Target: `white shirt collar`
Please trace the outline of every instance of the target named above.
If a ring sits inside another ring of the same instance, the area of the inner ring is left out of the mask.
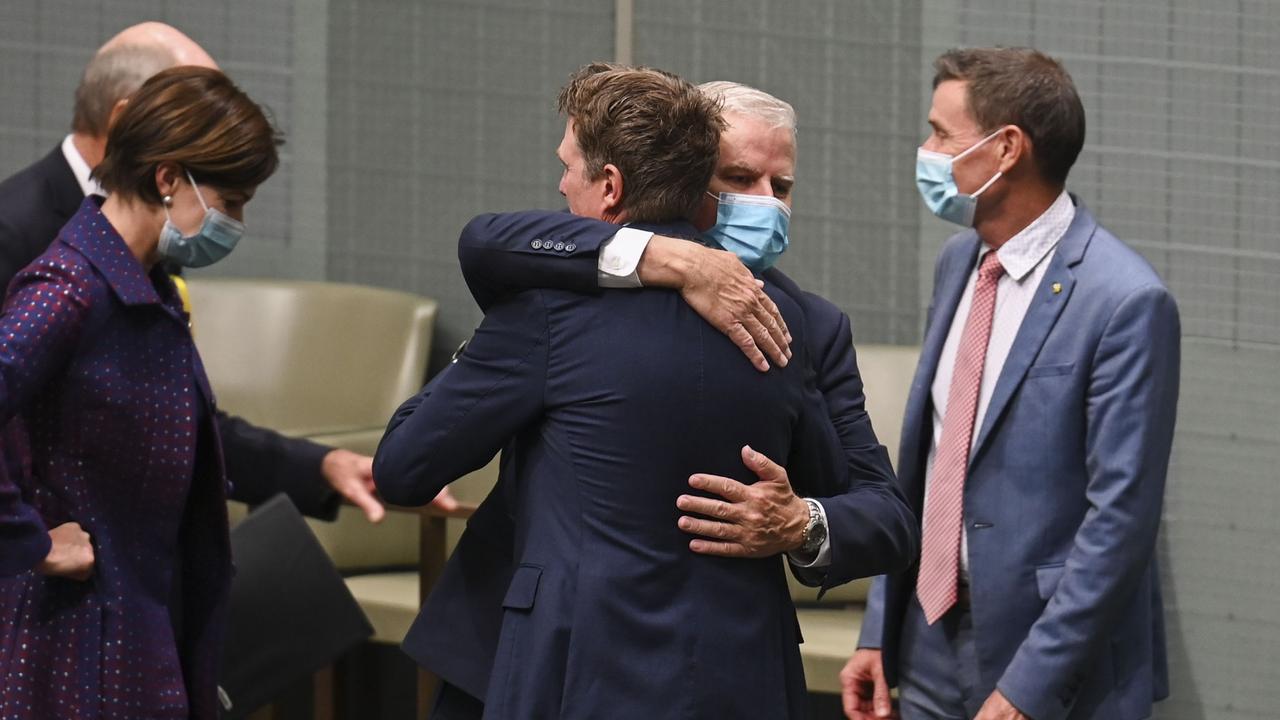
[[[107,193],[97,181],[90,177],[91,169],[74,144],[73,135],[69,134],[62,141],[61,149],[84,195],[97,195],[105,197]]]
[[[1001,246],[997,251],[1000,262],[1011,279],[1020,282],[1054,249],[1069,227],[1075,215],[1075,206],[1065,189],[1043,214]],[[984,245],[982,255],[991,248]]]

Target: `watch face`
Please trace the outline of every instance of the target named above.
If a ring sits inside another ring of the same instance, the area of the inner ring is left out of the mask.
[[[810,552],[818,550],[826,540],[827,532],[825,525],[819,523],[815,524],[805,542],[805,549]]]
[[[806,529],[805,538],[803,545],[803,549],[807,552],[815,552],[820,548],[827,538],[827,528],[820,513],[814,506],[815,502],[809,500],[811,517],[809,524]]]

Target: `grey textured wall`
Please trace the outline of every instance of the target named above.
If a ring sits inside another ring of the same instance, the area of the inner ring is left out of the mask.
[[[635,62],[673,70],[696,82],[728,79],[759,87],[792,103],[798,115],[798,153],[791,246],[778,265],[801,285],[830,299],[850,314],[856,342],[915,344],[922,318],[918,280],[919,201],[912,175],[922,123],[918,89],[922,78],[917,60],[921,22],[919,4],[884,0],[826,0],[798,3],[763,0],[643,0],[635,3]]]
[[[323,155],[298,156],[316,147],[317,128],[307,113],[295,118],[295,106],[324,107],[324,79],[309,71],[306,53],[317,14],[297,12],[293,0],[6,0],[0,4],[0,176],[6,176],[44,155],[70,131],[74,91],[84,66],[99,45],[123,28],[148,19],[173,23],[201,44],[254,99],[266,106],[288,135],[279,172],[261,188],[245,214],[248,234],[243,245],[223,263],[203,272],[220,275],[321,278],[325,267],[323,223],[317,228],[315,209],[324,205]],[[326,3],[309,0],[306,6],[319,9],[322,20]]]
[[[484,211],[564,205],[555,190],[560,167],[552,155],[564,125],[554,110],[554,95],[571,71],[587,61],[614,57],[614,7],[609,2],[525,2],[331,3],[329,30],[328,180],[329,200],[328,278],[373,283],[427,294],[442,300],[432,367],[439,367],[480,320],[458,273],[454,248],[458,232],[469,217]],[[782,267],[852,313],[857,339],[878,342],[913,342],[919,323],[916,195],[910,177],[919,119],[917,87],[919,14],[889,0],[855,4],[830,0],[786,8],[766,0],[711,2],[636,2],[633,27],[634,61],[680,72],[695,81],[730,78],[769,89],[797,105],[801,137],[794,244]]]
[[[1274,600],[1280,571],[1280,432],[1280,202],[1280,3],[1276,0],[809,0],[634,0],[634,58],[702,80],[725,78],[756,84],[795,103],[801,123],[794,243],[782,267],[850,312],[858,341],[916,343],[936,250],[950,230],[922,210],[911,183],[914,148],[924,135],[929,60],[954,45],[1032,44],[1063,58],[1081,89],[1089,115],[1089,141],[1069,184],[1106,225],[1150,258],[1178,297],[1185,323],[1183,397],[1160,546],[1171,635],[1174,697],[1157,711],[1160,718],[1268,718],[1280,702],[1280,604]],[[273,110],[289,135],[284,166],[249,207],[250,238],[214,274],[326,278],[411,290],[441,300],[435,359],[437,366],[480,319],[458,275],[453,245],[463,222],[479,211],[561,206],[555,187],[560,167],[551,154],[563,127],[553,108],[554,93],[572,68],[614,54],[614,3],[603,0],[369,0],[4,0],[0,13],[0,174],[7,175],[48,151],[68,130],[73,86],[92,49],[117,29],[145,18],[172,21],[206,46],[238,81]]]
[[[440,301],[432,360],[433,369],[443,365],[460,342],[469,336],[481,317],[458,272],[455,241],[466,220],[481,212],[565,206],[557,191],[561,167],[554,154],[565,125],[555,112],[555,95],[569,73],[588,60],[613,57],[613,5],[592,0],[460,2],[332,2],[329,23],[329,279],[374,284],[428,295]]]

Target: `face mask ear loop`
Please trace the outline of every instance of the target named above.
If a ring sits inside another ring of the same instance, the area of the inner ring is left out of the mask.
[[[980,195],[1002,176],[1002,171],[998,171],[995,175],[980,188],[972,194],[972,197],[976,199]]]
[[[1004,127],[1001,127],[973,145],[971,147],[952,157],[953,162],[961,159],[986,143],[998,135],[1003,131]]]
[[[203,199],[202,195],[189,170],[184,169],[185,172],[192,186],[203,209],[208,213],[209,207]]]

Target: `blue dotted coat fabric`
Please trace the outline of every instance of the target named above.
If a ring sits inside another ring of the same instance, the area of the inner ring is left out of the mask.
[[[6,422],[0,492],[0,718],[216,718],[216,672],[231,570],[225,501],[226,485],[212,396],[173,283],[158,269],[148,274],[100,211],[101,198],[89,197],[46,252],[14,278],[0,318],[0,422]],[[46,577],[33,569],[49,551],[48,529],[74,520],[92,536],[97,566],[88,582]]]

